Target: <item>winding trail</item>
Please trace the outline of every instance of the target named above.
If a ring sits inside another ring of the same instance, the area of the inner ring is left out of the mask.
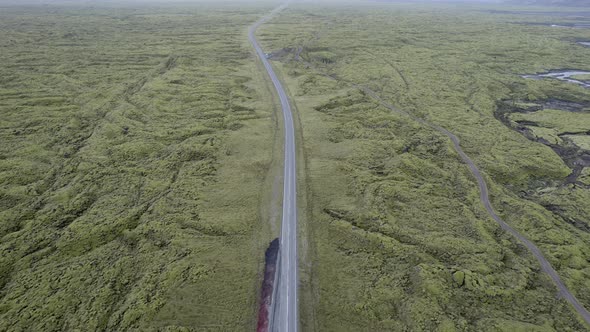
[[[442,127],[431,123],[408,112],[397,108],[386,102],[372,90],[366,87],[355,84],[351,84],[356,88],[361,90],[374,99],[381,105],[397,113],[403,114],[418,122],[435,130],[445,135],[452,141],[454,149],[459,155],[477,181],[480,193],[480,200],[491,218],[499,224],[501,228],[515,237],[530,251],[540,264],[542,271],[548,274],[558,289],[559,295],[566,299],[574,308],[577,313],[581,316],[588,325],[590,325],[590,313],[567,288],[549,261],[545,258],[540,249],[533,243],[509,225],[501,218],[496,213],[490,201],[487,185],[481,173],[474,163],[465,152],[461,148],[459,138],[449,131]]]
[[[256,29],[273,16],[288,6],[288,2],[277,7],[268,14],[249,27],[248,38],[255,50],[258,57],[263,64],[272,82],[280,100],[284,123],[284,155],[283,204],[279,254],[278,261],[278,276],[270,309],[271,313],[269,330],[273,331],[288,332],[298,332],[298,306],[297,235],[296,173],[296,156],[294,126],[292,114],[288,97],[273,69],[255,36]]]
[[[560,278],[556,271],[537,246],[509,225],[501,218],[497,215],[490,201],[487,185],[481,173],[475,164],[467,154],[462,150],[459,138],[451,132],[440,126],[431,123],[404,110],[398,108],[384,101],[376,92],[365,86],[341,79],[335,75],[326,73],[315,67],[314,65],[298,56],[296,60],[303,62],[309,68],[330,79],[347,83],[351,86],[362,91],[367,95],[376,101],[382,106],[392,111],[406,116],[413,120],[447,136],[453,144],[453,148],[459,155],[462,160],[468,167],[478,184],[480,195],[480,200],[490,217],[499,224],[502,229],[516,238],[527,248],[540,264],[542,271],[548,274],[558,289],[558,294],[571,304],[575,310],[588,325],[590,325],[590,313],[577,299],[570,291]]]
[[[295,149],[294,127],[289,100],[280,82],[255,37],[255,32],[258,27],[273,16],[287,7],[288,2],[276,8],[250,27],[248,37],[274,85],[281,103],[285,129],[285,154],[284,177],[283,216],[282,221],[279,260],[279,273],[276,300],[274,307],[274,319],[271,329],[283,332],[298,332],[297,285],[296,192]],[[462,150],[459,138],[443,127],[433,124],[406,111],[400,109],[386,102],[374,91],[362,85],[348,82],[352,86],[364,92],[379,103],[390,110],[404,115],[447,136],[453,144],[454,149],[466,165],[477,182],[480,194],[480,200],[490,217],[499,224],[502,229],[516,238],[527,248],[540,264],[542,271],[546,272],[557,287],[559,295],[569,302],[585,322],[590,326],[590,313],[576,298],[565,285],[553,267],[537,246],[509,225],[497,215],[490,201],[488,187],[480,171],[468,155]],[[323,73],[311,64],[306,62],[309,67],[313,68],[331,79],[340,80],[334,75]],[[296,60],[305,61],[297,55]]]

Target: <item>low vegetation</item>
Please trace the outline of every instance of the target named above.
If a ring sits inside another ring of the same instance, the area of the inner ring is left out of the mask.
[[[264,182],[272,159],[273,127],[271,98],[246,39],[247,26],[272,7],[262,4],[236,7],[204,4],[162,7],[88,6],[11,6],[0,9],[0,125],[0,331],[10,331],[241,330],[254,329],[264,251],[271,237],[267,216],[260,207],[269,185]]]
[[[590,204],[590,168],[581,163],[590,154],[590,90],[555,79],[527,80],[520,76],[566,68],[590,71],[590,49],[577,42],[590,40],[589,22],[575,9],[538,8],[524,12],[522,7],[365,2],[315,5],[297,2],[258,30],[260,39],[294,100],[301,153],[301,316],[304,331],[580,331],[588,328],[564,300],[527,250],[489,218],[480,201],[476,183],[446,137],[410,117],[384,107],[360,87],[369,88],[387,103],[454,132],[486,178],[495,209],[509,224],[537,244],[578,299],[590,309]],[[0,331],[245,330],[254,329],[264,250],[276,232],[274,204],[280,196],[280,183],[274,175],[278,153],[271,93],[246,39],[247,26],[276,4],[200,4],[195,5],[105,6],[8,6],[0,10],[0,140]]]
[[[312,259],[310,288],[303,294],[306,305],[317,309],[303,316],[305,328],[321,331],[395,330],[454,331],[576,331],[588,328],[567,303],[559,299],[553,284],[523,246],[501,230],[482,208],[476,183],[447,138],[408,117],[385,108],[357,87],[364,86],[376,92],[384,101],[454,132],[461,140],[463,148],[483,171],[492,195],[494,207],[507,222],[538,245],[579,300],[590,309],[590,257],[585,249],[590,241],[588,225],[590,190],[580,184],[565,183],[573,169],[551,147],[529,138],[495,117],[506,102],[538,105],[555,99],[589,106],[590,93],[582,87],[556,80],[526,80],[519,75],[564,68],[588,70],[589,50],[575,41],[590,39],[590,30],[550,27],[543,14],[519,13],[517,8],[475,5],[467,6],[368,3],[363,5],[295,5],[263,27],[260,33],[265,50],[292,53],[275,60],[298,111],[306,164],[308,203],[309,251]],[[510,120],[538,121],[542,137],[573,131],[588,130],[589,113],[550,109],[526,114],[510,114]],[[587,167],[579,178],[587,182]]]
[[[590,74],[580,74],[578,75],[574,75],[570,77],[574,79],[577,80],[586,81],[590,80]]]

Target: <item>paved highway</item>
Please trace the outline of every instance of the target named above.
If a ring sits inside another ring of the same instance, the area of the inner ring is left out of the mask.
[[[279,255],[278,278],[275,284],[275,292],[277,292],[272,305],[271,330],[283,332],[298,332],[298,315],[297,242],[296,173],[296,158],[294,126],[289,100],[279,80],[255,36],[257,28],[275,14],[286,8],[288,4],[286,3],[275,9],[255,23],[249,28],[248,37],[256,52],[263,64],[275,88],[280,100],[284,122],[284,179],[282,220]]]
[[[297,237],[296,191],[295,148],[294,129],[291,110],[288,98],[282,86],[254,35],[257,28],[275,14],[287,7],[287,3],[278,7],[250,27],[249,32],[249,39],[255,49],[258,56],[264,65],[280,99],[284,120],[285,136],[283,216],[281,229],[278,283],[274,285],[277,292],[274,304],[274,319],[271,327],[272,331],[289,332],[297,332],[298,328],[297,289]],[[433,124],[410,113],[399,109],[387,103],[373,91],[363,86],[352,84],[362,90],[375,99],[382,105],[393,111],[405,114],[413,119],[430,127],[447,136],[452,141],[453,146],[476,180],[480,191],[480,200],[490,216],[496,222],[507,232],[518,239],[532,254],[539,262],[542,270],[549,275],[559,291],[559,295],[571,304],[575,311],[590,325],[590,313],[581,304],[565,285],[555,270],[537,246],[509,225],[497,215],[490,202],[487,185],[479,170],[470,158],[462,150],[459,139],[452,133],[441,127]]]

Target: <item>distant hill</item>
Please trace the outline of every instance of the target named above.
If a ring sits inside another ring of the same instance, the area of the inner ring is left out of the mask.
[[[516,4],[537,5],[565,6],[586,7],[590,7],[590,0],[513,0],[508,2]]]

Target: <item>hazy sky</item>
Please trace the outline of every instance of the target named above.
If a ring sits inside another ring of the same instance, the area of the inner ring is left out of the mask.
[[[9,5],[40,4],[112,4],[125,3],[166,3],[199,2],[261,2],[258,0],[0,0],[0,5],[4,5],[11,4]],[[456,1],[465,2],[502,2],[505,0],[358,0],[358,2],[386,1],[397,2],[458,2]],[[304,2],[337,2],[333,0],[319,0],[311,1],[307,0]],[[267,2],[269,0],[262,0],[262,2]],[[282,1],[276,0],[277,4]],[[296,2],[298,0],[290,0]]]

